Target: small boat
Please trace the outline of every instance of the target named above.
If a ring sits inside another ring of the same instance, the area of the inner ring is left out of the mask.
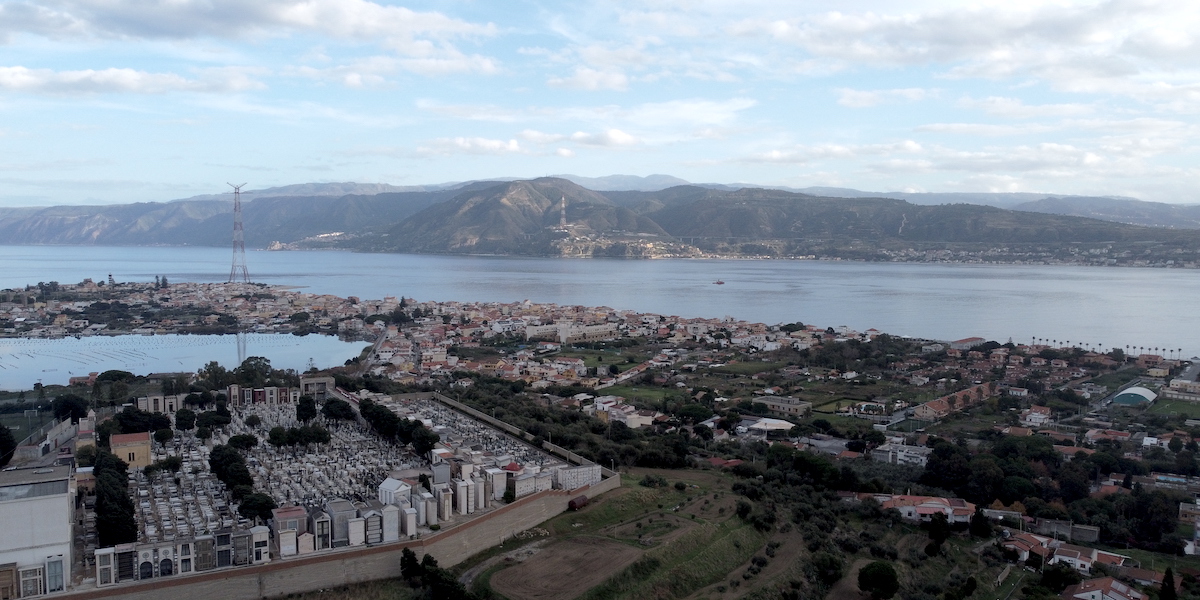
[[[725,283],[725,282],[721,280],[717,280],[712,283],[715,285],[724,285]]]

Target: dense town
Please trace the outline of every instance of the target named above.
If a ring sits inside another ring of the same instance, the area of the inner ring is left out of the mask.
[[[549,555],[529,554],[512,566],[483,559],[492,545],[558,544],[565,557],[607,543],[615,559],[590,586],[605,585],[624,598],[649,591],[627,576],[631,569],[677,596],[723,597],[758,590],[770,598],[836,597],[840,586],[885,598],[1051,597],[1128,599],[1199,596],[1200,362],[1185,360],[1179,348],[1110,348],[1062,340],[920,340],[843,327],[650,314],[604,307],[348,298],[252,284],[118,283],[111,280],[0,291],[0,325],[7,336],[34,337],[234,332],[335,334],[372,343],[366,351],[332,370],[281,371],[259,356],[228,368],[213,362],[197,373],[100,372],[0,399],[4,415],[49,409],[55,420],[20,441],[0,427],[0,453],[11,468],[0,473],[0,512],[37,516],[0,546],[0,589],[14,597],[229,576],[274,562],[358,556],[385,547],[437,558],[423,567],[401,566],[405,589],[459,597],[584,593],[578,578],[554,577]],[[712,563],[690,583],[670,579],[673,570],[702,558]],[[681,554],[676,538],[715,554]],[[485,579],[470,574],[475,563],[497,571]],[[604,494],[624,484],[639,494]]]

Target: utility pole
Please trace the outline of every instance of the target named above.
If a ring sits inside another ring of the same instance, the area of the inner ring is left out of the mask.
[[[232,265],[228,282],[233,283],[239,280],[243,283],[250,283],[246,262],[244,242],[244,236],[240,195],[241,188],[247,184],[243,183],[239,185],[229,184],[233,189],[234,199],[233,249]]]

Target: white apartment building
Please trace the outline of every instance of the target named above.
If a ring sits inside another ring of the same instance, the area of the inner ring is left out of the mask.
[[[3,532],[0,536],[0,598],[17,598],[64,592],[70,579],[70,567],[72,559],[72,513],[74,502],[70,466],[56,466],[43,468],[9,470],[0,472],[0,522]]]

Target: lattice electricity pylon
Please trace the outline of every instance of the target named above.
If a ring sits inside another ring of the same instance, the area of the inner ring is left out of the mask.
[[[250,283],[246,262],[241,204],[240,199],[240,190],[246,183],[238,185],[229,184],[234,190],[233,256],[231,270],[228,282],[232,283],[237,281],[240,277],[242,283]]]

